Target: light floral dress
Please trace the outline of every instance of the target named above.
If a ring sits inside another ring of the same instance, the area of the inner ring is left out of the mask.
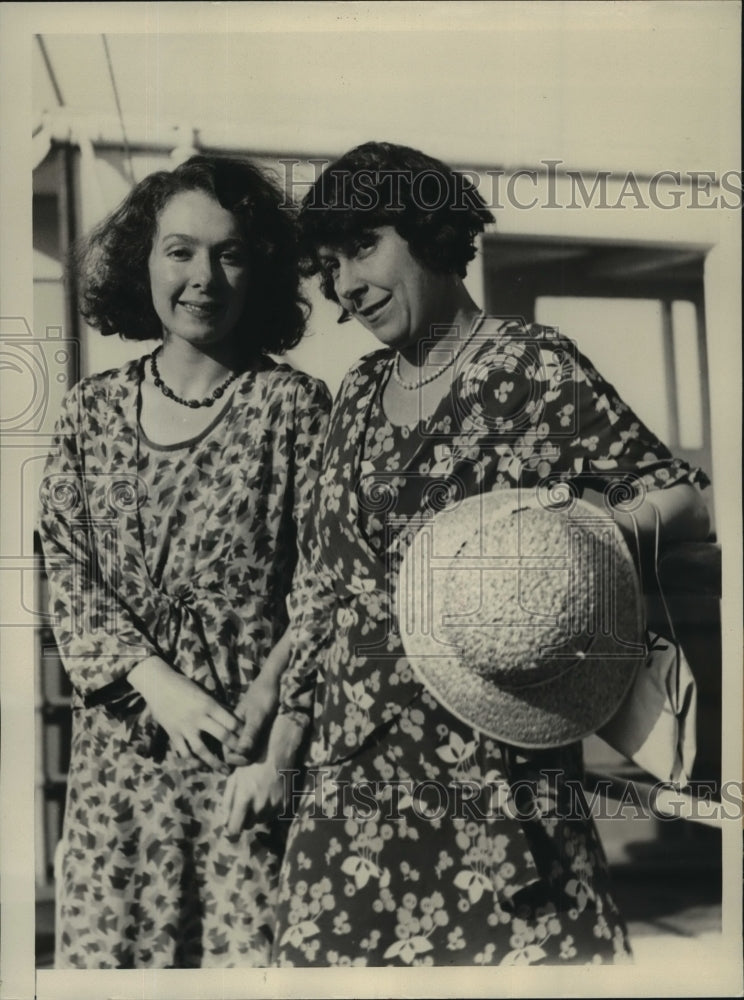
[[[294,788],[295,815],[281,872],[274,962],[280,966],[489,965],[613,962],[631,954],[625,927],[612,895],[605,857],[581,795],[582,745],[541,752],[523,752],[478,734],[448,713],[413,677],[397,632],[392,594],[401,548],[420,524],[446,503],[483,492],[514,487],[554,489],[560,483],[625,490],[668,488],[679,482],[707,483],[705,475],[673,457],[569,342],[550,329],[504,323],[496,336],[481,336],[473,353],[454,373],[452,390],[431,418],[410,429],[388,423],[380,399],[394,359],[387,349],[367,356],[348,373],[335,402],[316,497],[315,545],[292,598],[296,654],[283,680],[281,711],[311,726],[310,768]]]
[[[286,595],[290,587],[318,467],[331,399],[322,383],[268,360],[262,370],[239,376],[229,403],[202,434],[178,445],[160,446],[148,440],[139,426],[140,387],[144,360],[84,380],[67,395],[42,485],[41,530],[58,646],[73,687],[73,732],[58,897],[58,968],[174,968],[267,964],[273,936],[276,883],[286,824],[253,825],[234,838],[225,831],[223,795],[226,777],[199,762],[176,757],[164,732],[126,678],[130,669],[148,655],[160,656],[239,715],[265,657],[287,626]]]

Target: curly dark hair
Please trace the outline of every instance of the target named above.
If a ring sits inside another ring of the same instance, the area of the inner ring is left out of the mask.
[[[237,219],[248,248],[250,285],[243,318],[245,329],[251,331],[251,342],[245,344],[245,360],[268,353],[280,354],[296,345],[303,335],[309,309],[300,292],[296,219],[281,190],[251,162],[237,158],[195,155],[171,171],[155,171],[137,184],[118,208],[102,221],[74,254],[80,285],[80,312],[89,324],[105,335],[119,334],[123,339],[138,340],[162,338],[162,326],[152,303],[148,264],[160,213],[172,197],[180,192],[198,190],[211,195]]]
[[[474,238],[494,219],[471,179],[440,161],[416,149],[387,142],[367,142],[351,150],[325,168],[303,199],[299,216],[302,273],[307,276],[321,272],[321,287],[326,298],[337,302],[331,279],[323,275],[318,254],[319,246],[327,246],[351,253],[363,232],[384,226],[392,226],[407,243],[413,256],[431,271],[465,276],[467,265],[475,255]]]

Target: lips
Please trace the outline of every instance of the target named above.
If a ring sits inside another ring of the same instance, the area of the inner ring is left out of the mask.
[[[358,310],[358,315],[362,316],[365,319],[374,322],[392,299],[392,295],[389,295],[368,306],[361,310]]]
[[[212,301],[198,302],[192,302],[179,300],[179,305],[191,315],[197,318],[203,319],[212,317],[220,311],[221,307],[221,303]]]

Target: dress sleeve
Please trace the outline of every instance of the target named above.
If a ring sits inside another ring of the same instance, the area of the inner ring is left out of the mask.
[[[73,388],[65,397],[41,484],[39,526],[49,588],[49,609],[53,619],[53,629],[59,652],[74,689],[87,705],[105,704],[111,709],[127,712],[141,706],[141,699],[126,681],[127,674],[139,662],[157,652],[133,621],[109,585],[105,584],[100,562],[112,555],[98,552],[86,498],[79,395],[78,388]]]
[[[537,463],[543,458],[543,472],[550,465],[561,471],[553,473],[556,479],[578,478],[584,485],[601,490],[611,483],[621,481],[636,492],[664,489],[680,483],[690,483],[702,488],[710,484],[705,472],[672,455],[670,451],[621,398],[615,389],[567,339],[556,334],[540,347],[540,376],[544,382],[541,398],[542,412],[533,425],[531,447]]]
[[[289,716],[304,730],[311,720],[320,653],[330,638],[333,621],[334,592],[321,561],[317,542],[318,478],[322,466],[323,446],[327,432],[330,398],[326,392],[322,400],[298,399],[299,415],[296,439],[298,478],[295,512],[297,526],[298,560],[287,602],[291,640],[291,651],[289,663],[281,678],[278,714]]]
[[[328,427],[331,399],[325,384],[317,380],[308,381],[309,385],[303,380],[296,394],[294,402],[294,470],[293,513],[299,550],[303,551],[312,532],[313,496],[315,487],[321,468],[323,449]]]
[[[291,651],[289,665],[281,677],[279,715],[289,715],[300,728],[305,729],[311,721],[316,686],[319,678],[319,661],[332,636],[336,597],[325,570],[317,556],[317,545],[311,543],[309,552],[301,553],[296,572],[292,591],[288,600],[288,608],[290,617]]]

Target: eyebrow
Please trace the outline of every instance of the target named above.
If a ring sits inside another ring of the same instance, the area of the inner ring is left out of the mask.
[[[159,237],[163,242],[169,239],[178,239],[187,242],[194,243],[199,242],[199,238],[192,235],[174,232],[175,233],[167,233]],[[236,245],[245,246],[246,242],[242,237],[230,237],[214,245],[220,247],[231,245]]]
[[[349,235],[345,240],[337,244],[322,243],[316,252],[318,259],[331,258],[338,256],[338,254],[349,256],[353,255],[355,249],[354,244],[361,239],[369,239],[378,244],[380,238],[374,227],[366,229],[362,229]]]

